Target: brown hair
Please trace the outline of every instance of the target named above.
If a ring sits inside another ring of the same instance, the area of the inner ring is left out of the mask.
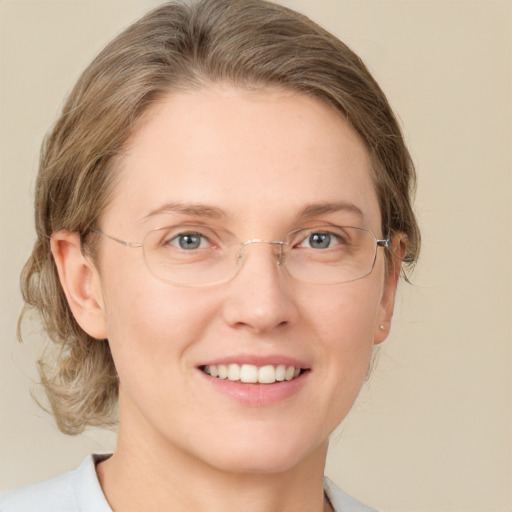
[[[189,3],[173,2],[162,5],[126,29],[99,54],[83,73],[65,103],[61,115],[43,143],[35,199],[36,244],[22,274],[22,290],[26,305],[20,319],[28,309],[34,309],[40,314],[46,334],[58,348],[53,354],[46,353],[38,363],[42,381],[59,428],[68,435],[80,432],[88,425],[103,426],[115,424],[115,407],[118,389],[115,370],[107,340],[99,341],[92,338],[79,327],[70,310],[60,284],[50,250],[50,236],[60,228],[79,233],[84,244],[108,202],[115,178],[115,162],[148,107],[169,92],[207,86],[212,83],[228,82],[241,87],[278,87],[313,96],[335,108],[361,136],[372,158],[375,184],[382,214],[383,232],[404,233],[407,238],[405,264],[412,265],[417,259],[420,237],[411,202],[415,181],[414,168],[397,122],[383,93],[362,62],[346,45],[301,14],[264,0],[201,0]]]

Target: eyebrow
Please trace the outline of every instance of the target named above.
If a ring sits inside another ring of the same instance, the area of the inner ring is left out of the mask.
[[[193,216],[219,219],[223,219],[227,217],[226,212],[218,207],[202,203],[191,203],[172,202],[162,205],[141,218],[141,222],[157,215],[172,213],[179,213]],[[325,203],[327,202],[309,204],[300,211],[298,217],[301,218],[311,218],[320,215],[344,211],[356,214],[360,218],[364,217],[362,210],[354,204],[346,201]]]
[[[356,214],[358,217],[363,218],[364,216],[363,212],[359,207],[352,203],[344,201],[330,203],[316,203],[308,205],[300,212],[299,216],[304,218],[308,218],[313,217],[324,214],[334,213],[344,211]]]
[[[141,222],[147,219],[161,214],[174,213],[179,213],[193,216],[213,218],[218,219],[224,218],[228,215],[221,209],[214,206],[201,203],[192,203],[170,202],[172,203],[167,203],[153,210],[141,218]]]

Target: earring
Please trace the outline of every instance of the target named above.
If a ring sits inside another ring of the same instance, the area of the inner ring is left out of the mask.
[[[382,324],[380,324],[379,327],[381,330],[385,330],[385,326]]]

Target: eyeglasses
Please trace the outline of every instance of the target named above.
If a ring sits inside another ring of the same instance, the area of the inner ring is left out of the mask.
[[[105,233],[98,229],[91,230],[128,248],[142,248],[146,265],[151,273],[160,280],[178,286],[203,286],[224,283],[232,279],[240,270],[245,260],[248,246],[259,243],[272,245],[278,266],[285,266],[291,277],[304,282],[319,284],[338,284],[361,279],[370,274],[375,264],[378,247],[390,248],[391,244],[391,236],[380,241],[371,231],[356,227],[326,225],[317,227],[297,229],[288,233],[282,241],[273,241],[253,239],[240,243],[233,234],[223,229],[206,225],[185,224],[162,227],[148,232],[142,242],[126,242]]]

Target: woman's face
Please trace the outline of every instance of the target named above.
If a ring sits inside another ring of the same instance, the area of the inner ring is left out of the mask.
[[[286,470],[325,450],[328,436],[350,410],[365,377],[374,344],[383,340],[390,321],[395,280],[385,280],[384,249],[379,249],[373,273],[362,279],[344,284],[320,285],[296,281],[277,262],[274,248],[266,243],[246,246],[246,259],[239,273],[227,283],[200,287],[175,286],[155,278],[145,265],[142,249],[124,247],[104,237],[100,241],[98,302],[120,380],[120,434],[144,444],[154,453],[178,453],[195,461],[226,470],[257,472]],[[159,103],[137,131],[120,163],[120,172],[112,202],[102,218],[101,229],[108,234],[126,241],[141,241],[148,231],[171,224],[206,224],[228,231],[241,242],[252,239],[281,240],[288,231],[313,225],[339,224],[367,228],[382,238],[379,207],[371,177],[369,155],[357,135],[337,114],[313,98],[276,90],[249,91],[224,85],[187,93],[174,94]],[[292,366],[304,370],[297,379],[269,384],[247,384],[207,375],[205,365]]]

